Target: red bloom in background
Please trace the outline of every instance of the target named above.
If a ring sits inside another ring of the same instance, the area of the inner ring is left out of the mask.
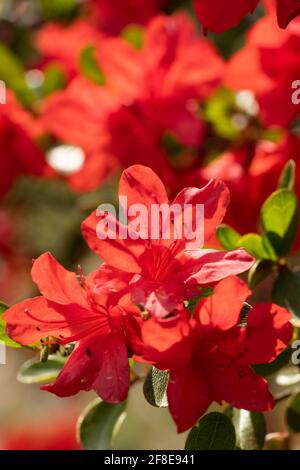
[[[151,319],[143,324],[142,330],[143,350],[142,359],[153,364],[160,369],[171,371],[167,392],[169,408],[178,428],[178,432],[182,432],[193,426],[214,400],[220,404],[225,401],[235,407],[253,411],[268,411],[274,406],[274,400],[268,389],[267,381],[254,373],[250,365],[271,362],[285,348],[291,338],[292,328],[289,322],[291,316],[285,309],[271,304],[257,304],[250,312],[245,326],[240,326],[240,315],[244,302],[251,293],[243,282],[237,278],[231,277],[222,281],[215,286],[213,295],[200,301],[193,316],[186,311],[178,313],[175,317],[164,320]]]
[[[216,0],[213,2],[206,0],[194,0],[195,10],[197,16],[205,31],[209,30],[218,33],[222,32],[237,25],[246,14],[254,11],[260,0]]]
[[[163,175],[164,182],[171,186],[177,186],[176,180],[182,170],[181,161],[189,167],[193,166],[206,132],[204,123],[200,116],[198,104],[211,94],[222,79],[224,64],[213,47],[206,39],[198,37],[193,23],[184,15],[176,15],[171,17],[159,16],[151,21],[145,32],[143,49],[138,50],[129,45],[124,39],[116,38],[103,40],[96,53],[99,64],[105,78],[105,85],[100,87],[82,78],[76,78],[65,91],[56,94],[48,100],[43,113],[43,123],[56,136],[66,142],[80,146],[85,150],[86,158],[85,163],[81,171],[72,175],[70,180],[72,187],[78,190],[89,190],[98,186],[106,175],[118,166],[125,167],[131,164],[145,162],[155,170]],[[164,142],[166,135],[170,135],[185,149],[178,163],[168,154]]]
[[[101,44],[102,34],[91,23],[83,19],[78,19],[70,25],[66,26],[54,23],[46,23],[38,32],[36,40],[37,47],[43,56],[43,61],[47,63],[50,61],[60,65],[70,78],[79,73],[79,61],[80,55],[84,48],[90,44]]]
[[[112,34],[119,33],[127,24],[145,24],[153,16],[158,13],[161,8],[167,3],[167,0],[114,0],[113,2],[110,0],[89,0],[91,15],[92,19],[96,21],[100,28],[105,32]]]
[[[131,236],[124,240],[119,236],[120,232],[113,238],[105,237],[105,228],[97,226],[101,217],[95,212],[83,223],[82,230],[88,245],[111,267],[131,274],[130,286],[133,302],[142,305],[153,314],[159,317],[165,316],[185,299],[197,293],[197,286],[215,282],[231,274],[237,274],[250,268],[254,259],[243,250],[238,250],[227,252],[200,249],[186,250],[186,239],[173,237],[166,239],[162,238],[161,226],[158,239],[142,238],[129,223],[128,228]],[[229,193],[227,187],[220,181],[211,180],[203,189],[193,188],[183,189],[172,202],[181,206],[188,204],[194,205],[199,204],[204,204],[204,242],[206,246],[210,244],[215,235],[215,230],[224,217],[229,200]],[[151,169],[140,165],[135,165],[124,171],[119,184],[119,196],[127,198],[128,209],[133,204],[142,204],[151,214],[151,205],[170,205],[164,185]],[[113,218],[116,227],[124,231],[125,227]],[[103,239],[98,238],[100,232],[103,231]],[[121,207],[124,202],[120,199]]]
[[[221,155],[211,163],[199,171],[201,179],[205,182],[213,178],[224,180],[230,191],[231,200],[229,209],[226,214],[225,221],[239,232],[243,234],[257,231],[259,222],[261,206],[270,194],[277,188],[280,175],[284,166],[290,158],[299,153],[299,144],[298,139],[285,136],[281,143],[274,143],[265,141],[259,142],[255,145],[249,145],[229,151]],[[297,170],[297,181],[299,177],[299,173]]]
[[[75,274],[64,269],[50,254],[46,253],[35,261],[32,270],[32,278],[39,288],[43,296],[26,300],[10,308],[4,315],[8,334],[18,342],[24,345],[31,344],[44,338],[51,337],[59,344],[66,344],[76,341],[76,346],[63,369],[53,384],[42,386],[42,389],[63,397],[73,395],[82,390],[89,390],[94,389],[103,400],[113,403],[124,400],[127,395],[129,384],[129,372],[127,342],[122,316],[139,314],[138,310],[127,301],[126,297],[120,298],[121,293],[113,293],[110,297],[98,293],[93,280],[94,274],[89,275],[86,281],[82,278],[82,288]]]
[[[208,30],[218,33],[222,32],[237,25],[245,15],[254,11],[260,0],[215,0],[214,2],[210,2],[207,0],[194,0],[195,10],[197,16],[205,31]],[[267,0],[266,3],[277,12],[277,17],[279,28],[286,28],[293,19],[300,14],[300,5],[299,0],[275,0]],[[275,16],[272,20],[276,21]]]
[[[2,430],[0,427],[0,450],[79,450],[80,446],[76,439],[76,423],[77,419],[69,413],[64,413],[64,417],[55,417],[42,415],[37,423],[31,420],[22,424],[13,425],[9,422]],[[19,422],[19,417],[16,417]]]
[[[36,176],[41,176],[46,174],[46,165],[43,154],[34,142],[33,138],[39,131],[38,126],[28,113],[19,106],[11,93],[7,93],[7,104],[0,104],[0,197],[4,196],[11,188],[18,176],[22,174],[28,174]]]
[[[231,88],[238,90],[250,90],[254,92],[260,105],[262,119],[267,126],[274,125],[287,126],[297,115],[299,111],[299,106],[292,103],[292,83],[299,79],[300,71],[299,51],[300,43],[300,19],[294,20],[285,31],[278,29],[274,23],[274,14],[270,14],[256,23],[248,33],[246,46],[236,53],[229,62],[225,76],[225,84]]]

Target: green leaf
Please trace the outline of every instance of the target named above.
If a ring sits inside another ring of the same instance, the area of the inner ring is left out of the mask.
[[[46,20],[50,21],[57,20],[71,19],[75,14],[78,8],[78,4],[77,0],[38,0],[39,5],[42,11],[42,13]]]
[[[266,259],[277,259],[271,251],[267,249],[266,242],[262,236],[254,233],[250,233],[241,237],[238,241],[237,246],[242,247],[247,251],[254,257],[259,260]]]
[[[203,111],[205,119],[211,124],[215,134],[220,137],[227,140],[237,140],[241,135],[241,129],[237,126],[235,124],[233,117],[236,113],[236,94],[230,90],[223,88],[219,88],[217,91],[206,103]]]
[[[272,295],[273,302],[288,309],[292,314],[299,318],[300,318],[300,275],[290,270],[289,268],[285,267],[280,273],[274,284],[273,288]]]
[[[212,412],[201,418],[197,426],[192,429],[189,434],[185,446],[185,450],[235,450],[236,438],[235,429],[229,417],[224,414],[216,412]]]
[[[159,407],[167,407],[168,405],[167,396],[166,392],[169,379],[169,373],[158,369],[153,367],[149,372],[145,380],[143,388],[143,392],[146,399],[152,406]]]
[[[230,227],[224,224],[221,224],[217,229],[217,235],[220,242],[224,248],[228,250],[232,250],[236,248],[237,244],[240,239],[240,234]]]
[[[91,403],[83,412],[78,421],[77,428],[80,442],[84,449],[89,450],[107,450],[111,448],[112,442],[119,428],[126,416],[125,410],[126,408],[126,401],[116,405],[102,402],[98,399]]]
[[[9,49],[5,45],[0,42],[0,80],[4,81],[5,84],[14,91],[19,101],[25,106],[30,106],[34,99],[34,94],[26,82],[25,77],[25,70],[22,63],[16,55]]]
[[[265,233],[270,242],[279,256],[284,256],[288,254],[294,241],[297,232],[298,220],[298,203],[296,195],[288,189],[279,189],[270,196],[265,202],[262,208],[261,215],[262,226]]]
[[[64,88],[66,82],[66,78],[63,72],[60,67],[52,64],[47,67],[44,72],[44,80],[42,88],[42,92],[44,97],[46,97],[50,95],[54,92]]]
[[[26,384],[37,384],[46,383],[54,381],[62,369],[66,361],[60,359],[55,355],[51,355],[47,361],[48,362],[43,363],[35,359],[31,359],[27,361],[22,365],[17,374],[17,378],[19,382]]]
[[[121,33],[121,37],[125,39],[125,41],[126,41],[135,48],[139,50],[143,48],[144,44],[144,28],[138,25],[132,24],[131,24],[126,27],[125,27]]]
[[[299,393],[293,397],[286,411],[286,420],[289,427],[292,432],[296,433],[300,433],[300,393]]]
[[[266,427],[264,415],[262,413],[252,412],[245,410],[231,407],[226,411],[226,415],[231,419],[235,429],[236,435],[236,444],[239,449],[244,450],[259,450],[263,448],[265,440],[266,431]]]
[[[100,86],[104,86],[106,82],[105,77],[95,56],[95,50],[96,52],[95,46],[91,45],[87,45],[83,50],[80,57],[80,67],[84,75],[90,80]]]
[[[279,188],[284,188],[288,189],[292,191],[294,189],[295,185],[295,177],[296,165],[294,160],[289,160],[285,166],[280,177],[279,184]]]
[[[252,290],[265,279],[273,272],[274,263],[272,261],[268,260],[259,260],[250,268],[248,276],[248,284],[250,289]]]
[[[2,317],[6,310],[8,310],[9,306],[2,302],[0,302],[0,342],[4,343],[6,346],[17,349],[17,348],[21,348],[21,345],[17,343],[8,337],[6,333],[6,323]]]

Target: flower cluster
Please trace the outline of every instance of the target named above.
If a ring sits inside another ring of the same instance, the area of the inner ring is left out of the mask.
[[[20,344],[27,345],[40,341],[61,345],[76,344],[66,364],[54,383],[41,387],[59,396],[71,396],[82,390],[94,390],[104,401],[116,403],[126,399],[130,382],[129,356],[170,373],[167,393],[170,410],[180,432],[192,427],[213,401],[225,401],[236,407],[257,411],[270,410],[274,403],[265,380],[255,374],[251,368],[253,364],[270,362],[287,346],[291,336],[290,314],[283,308],[270,304],[258,304],[251,310],[246,319],[242,317],[243,304],[251,293],[246,284],[235,276],[249,269],[254,259],[242,249],[225,252],[209,249],[185,250],[185,240],[164,239],[146,240],[138,236],[126,241],[119,237],[109,238],[96,236],[99,217],[95,211],[83,224],[83,233],[89,245],[105,262],[85,279],[80,271],[79,276],[66,270],[47,252],[33,263],[32,276],[42,295],[36,298],[26,300],[10,308],[4,315],[9,336]],[[222,181],[212,180],[203,188],[185,188],[176,196],[176,203],[204,204],[205,246],[209,244],[224,216],[229,200],[228,190]],[[122,175],[119,186],[119,196],[126,196],[130,204],[139,203],[149,207],[154,203],[169,204],[164,184],[149,168],[136,165],[127,169]]]

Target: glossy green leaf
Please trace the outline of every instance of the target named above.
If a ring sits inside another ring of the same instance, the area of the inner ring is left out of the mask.
[[[236,248],[239,240],[240,240],[240,234],[230,227],[224,224],[221,224],[217,229],[217,235],[220,242],[223,247],[228,250],[232,250]]]
[[[239,449],[244,450],[259,450],[263,448],[265,440],[266,431],[266,427],[264,415],[262,413],[252,412],[245,410],[231,407],[226,411],[226,415],[231,419],[235,429],[236,437],[236,444]]]
[[[288,189],[280,189],[275,192],[267,199],[262,208],[261,217],[262,226],[265,234],[279,256],[283,256],[288,254],[294,241],[296,235],[298,223],[298,203],[296,195]]]
[[[22,365],[17,374],[17,378],[19,382],[26,384],[39,384],[51,382],[55,380],[59,373],[62,369],[65,363],[65,361],[59,358],[55,355],[51,355],[45,363],[39,361],[35,359],[31,359],[27,361]]]
[[[250,269],[248,275],[248,284],[250,289],[253,289],[269,276],[273,271],[274,264],[272,261],[268,260],[258,260]]]
[[[169,373],[158,369],[153,367],[149,372],[145,380],[143,388],[143,392],[146,399],[152,406],[159,407],[167,407],[168,405],[167,396],[166,392],[169,379]]]
[[[84,75],[90,80],[100,86],[105,85],[106,81],[105,77],[95,56],[96,48],[92,45],[87,45],[83,50],[80,57],[80,67]]]
[[[293,397],[286,411],[286,420],[289,427],[292,432],[296,433],[300,433],[300,393],[299,393]]]
[[[236,438],[235,429],[229,417],[224,414],[216,412],[212,412],[201,418],[197,426],[192,429],[189,434],[185,446],[185,450],[231,450],[235,449],[236,443]]]
[[[237,246],[242,247],[249,253],[258,260],[267,259],[273,258],[272,253],[268,251],[264,240],[262,236],[254,233],[250,233],[241,237],[238,241]]]
[[[279,188],[285,188],[291,190],[293,190],[295,186],[295,177],[296,165],[294,160],[289,160],[287,164],[286,164],[280,177],[279,184]]]
[[[288,267],[282,269],[279,275],[274,284],[273,289],[272,296],[273,302],[288,309],[289,311],[297,317],[300,318],[300,275],[292,271]]]
[[[83,448],[87,450],[107,450],[111,448],[113,440],[119,428],[126,416],[125,410],[126,408],[126,401],[119,404],[111,404],[102,402],[98,399],[88,406],[80,417],[77,426],[79,439]]]

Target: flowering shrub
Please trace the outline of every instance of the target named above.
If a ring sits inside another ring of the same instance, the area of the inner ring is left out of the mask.
[[[83,390],[97,397],[81,414],[77,426],[81,448],[104,449],[111,447],[129,406],[127,397],[137,397],[136,385],[141,383],[147,404],[168,409],[178,433],[186,432],[185,449],[258,449],[291,446],[290,435],[300,432],[299,361],[300,276],[297,265],[299,245],[299,91],[300,81],[298,0],[193,1],[89,0],[24,1],[24,18],[19,17],[17,4],[0,10],[0,71],[4,94],[0,99],[0,362],[10,364],[5,348],[15,349],[16,358],[27,352],[27,359],[17,373],[20,383],[40,384],[42,390],[60,397],[84,397]],[[55,421],[41,440],[34,431],[25,438],[10,426],[0,445],[5,448],[77,448],[69,426]],[[285,428],[276,427],[283,412]],[[28,266],[32,258],[31,278],[35,286],[30,285]],[[62,434],[52,435],[53,426],[61,429]],[[252,19],[242,17],[253,11]],[[283,408],[277,402],[287,399]]]

